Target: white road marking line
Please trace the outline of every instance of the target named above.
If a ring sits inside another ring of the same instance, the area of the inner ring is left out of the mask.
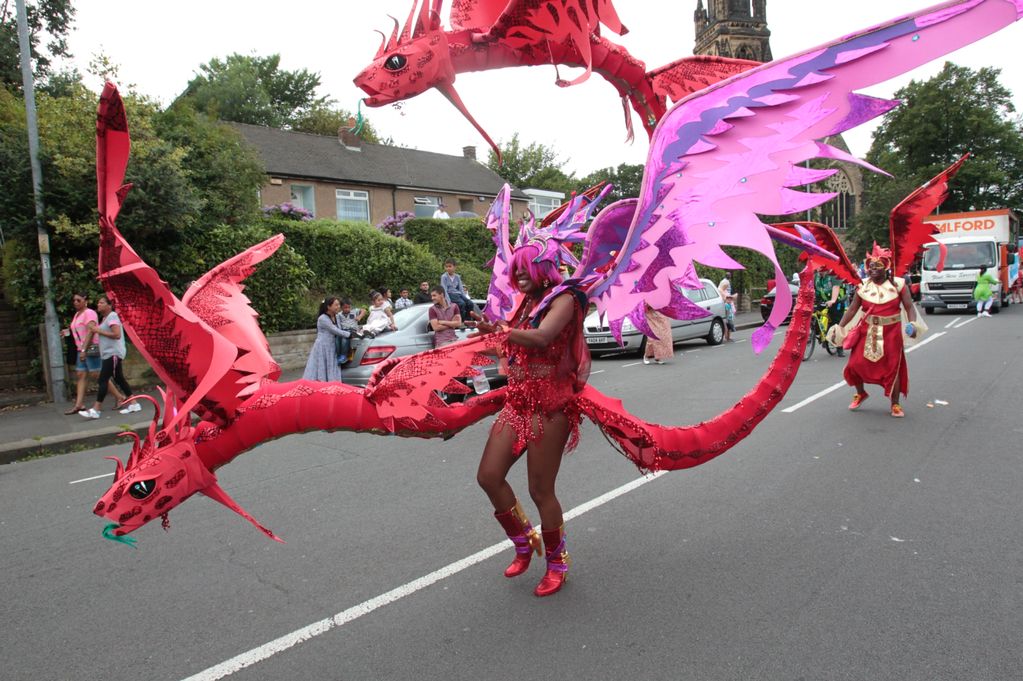
[[[607,370],[603,370],[590,371],[589,375],[594,375],[598,374],[603,373]]]
[[[98,479],[112,476],[113,472],[95,476],[74,481],[69,482],[68,484],[76,484],[82,482],[94,480]]]
[[[974,321],[980,317],[971,317],[966,320],[960,323],[956,326],[954,328],[958,329]]]
[[[335,615],[306,626],[189,677],[183,681],[212,681],[223,678],[330,631],[462,571],[512,547],[510,540],[505,540],[417,579],[341,612]],[[568,521],[611,501],[652,481],[666,472],[660,472],[639,478],[608,492],[565,513],[563,518]]]
[[[642,364],[642,362],[635,362],[633,363],[622,365],[621,369],[622,368],[626,368],[639,365],[640,364]]]
[[[783,409],[781,413],[792,413],[805,406],[847,385],[845,381],[841,381],[813,395],[790,407]],[[912,347],[905,350],[907,354],[945,335],[948,332],[939,332],[923,340]]]
[[[951,321],[947,324],[946,324],[944,328],[948,329],[954,325],[962,319],[962,317],[956,317]]]

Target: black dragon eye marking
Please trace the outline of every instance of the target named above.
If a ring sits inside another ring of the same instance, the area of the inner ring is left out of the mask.
[[[129,487],[128,492],[131,497],[138,500],[143,500],[150,496],[156,488],[155,480],[143,480],[134,483]]]
[[[404,68],[407,64],[407,58],[401,54],[393,54],[387,58],[384,64],[384,68],[391,71],[398,71]]]

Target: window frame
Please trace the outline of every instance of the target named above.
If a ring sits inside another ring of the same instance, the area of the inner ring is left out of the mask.
[[[371,222],[370,201],[370,192],[366,190],[359,190],[335,188],[335,204],[336,216],[338,220],[347,220]],[[356,201],[364,202],[365,208],[365,219],[348,217],[342,215],[341,204],[341,200]],[[341,194],[347,194],[345,197]]]

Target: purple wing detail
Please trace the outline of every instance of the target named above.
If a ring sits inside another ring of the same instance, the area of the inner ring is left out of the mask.
[[[805,210],[829,199],[829,195],[798,192],[789,188],[822,180],[824,172],[798,168],[807,160],[818,157],[846,160],[878,170],[818,140],[844,131],[891,109],[896,103],[860,96],[856,90],[882,82],[988,35],[1020,18],[1023,0],[954,0],[846,37],[823,46],[746,71],[685,98],[660,120],[652,140],[639,199],[630,227],[605,275],[585,288],[613,330],[643,302],[669,315],[677,292],[671,284],[684,278],[694,262],[733,269],[739,266],[720,249],[727,244],[760,252],[774,263],[778,280],[786,279],[778,264],[769,232],[757,216]],[[754,350],[763,350],[792,307],[788,288],[781,286],[770,319],[753,337]],[[602,243],[593,254],[606,256],[610,247]],[[802,238],[799,247],[812,251],[818,247]]]
[[[509,232],[510,210],[510,186],[505,184],[493,202],[486,218],[486,226],[491,231],[496,250],[495,258],[489,263],[492,268],[492,274],[484,314],[487,319],[495,321],[509,319],[513,311],[516,299],[519,293],[512,288],[509,280],[512,251]]]

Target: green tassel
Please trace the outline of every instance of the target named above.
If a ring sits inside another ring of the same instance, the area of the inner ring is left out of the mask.
[[[364,126],[365,120],[361,112],[362,99],[360,99],[358,103],[356,121],[355,126],[349,130],[356,135],[361,135]]]
[[[102,536],[106,539],[124,544],[133,548],[137,548],[135,545],[137,540],[135,538],[126,535],[120,536],[113,534],[113,530],[120,526],[116,523],[110,523],[103,528]]]

